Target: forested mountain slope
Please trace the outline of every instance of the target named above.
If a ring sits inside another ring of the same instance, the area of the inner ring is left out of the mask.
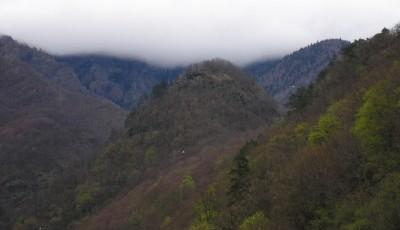
[[[299,88],[307,86],[315,80],[320,72],[333,60],[339,55],[341,50],[350,43],[340,39],[329,39],[321,41],[298,50],[280,59],[270,61],[258,62],[245,67],[248,72],[255,76],[257,82],[265,88],[275,99],[283,104],[287,103],[289,96],[295,92]]]
[[[77,77],[72,69],[58,62],[54,57],[50,55],[45,52],[38,49],[18,42],[14,40],[8,36],[0,36],[0,56],[10,58],[15,58],[27,64],[45,79],[49,80],[56,83],[60,86],[71,91],[85,92],[84,88],[81,84],[78,77]]]
[[[80,186],[76,201],[82,212],[92,213],[79,227],[79,229],[182,229],[193,216],[191,204],[194,199],[204,188],[213,175],[218,159],[222,159],[239,146],[249,136],[254,136],[259,128],[264,127],[274,121],[278,114],[274,103],[259,86],[239,69],[228,62],[221,60],[212,60],[191,66],[171,85],[159,85],[153,90],[151,98],[142,106],[130,113],[126,123],[126,134],[110,145],[99,155],[93,168],[92,175],[86,184]],[[112,196],[116,197],[98,212],[93,213],[100,200]],[[91,198],[90,202],[79,203],[83,195]]]
[[[107,140],[112,130],[116,131],[122,127],[125,115],[123,110],[111,103],[102,99],[88,94],[84,88],[80,87],[79,81],[70,69],[59,64],[47,54],[16,42],[8,37],[1,37],[0,42],[0,229],[10,229],[13,224],[35,214],[43,207],[50,205],[57,193],[68,189],[62,187],[63,182],[77,176],[88,160],[93,158],[96,148]]]
[[[385,30],[369,39],[356,41],[344,50],[343,57],[335,61],[320,75],[315,84],[296,93],[290,100],[291,110],[286,120],[266,130],[263,136],[243,146],[234,159],[230,167],[220,170],[220,178],[214,181],[193,207],[198,213],[189,230],[220,229],[238,229],[242,230],[259,229],[285,230],[290,229],[324,230],[335,229],[357,230],[361,229],[388,230],[397,230],[400,222],[400,78],[400,30]]]
[[[97,55],[76,55],[74,56],[62,56],[57,58],[57,60],[71,67],[75,72],[79,78],[82,84],[86,89],[95,94],[108,99],[124,108],[128,110],[137,106],[143,96],[151,92],[152,88],[161,81],[172,82],[184,69],[180,67],[168,68],[155,67],[138,60],[117,58],[113,57]]]

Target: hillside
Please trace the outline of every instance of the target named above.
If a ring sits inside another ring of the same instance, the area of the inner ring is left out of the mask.
[[[16,220],[24,218],[51,204],[53,198],[61,191],[68,190],[59,185],[67,185],[67,180],[75,180],[85,167],[88,160],[93,158],[96,148],[106,141],[113,130],[117,131],[122,128],[125,112],[113,104],[87,93],[84,88],[80,87],[79,81],[70,69],[58,63],[47,54],[33,48],[20,44],[8,37],[1,37],[0,42],[0,170],[0,229],[11,229],[10,224],[14,224]]]
[[[190,230],[227,229],[249,230],[254,229],[272,229],[276,230],[297,229],[313,230],[358,229],[391,230],[398,229],[400,218],[400,125],[399,121],[400,107],[400,30],[385,30],[369,39],[356,41],[344,50],[343,56],[328,67],[313,85],[296,93],[290,100],[290,111],[288,117],[281,123],[268,129],[258,139],[243,146],[229,166],[220,169],[219,176],[193,205],[198,214],[193,220]]]
[[[206,185],[211,178],[217,161],[227,156],[250,136],[257,134],[257,130],[273,122],[278,115],[274,103],[259,86],[239,69],[228,62],[221,60],[212,60],[191,66],[171,85],[160,85],[155,88],[149,101],[131,113],[126,123],[126,133],[118,140],[106,147],[97,159],[92,171],[92,175],[86,184],[79,186],[76,201],[82,212],[90,215],[78,228],[83,229],[126,229],[141,225],[143,229],[179,229],[187,225],[194,212],[190,211],[191,202]],[[110,196],[115,198],[98,212],[93,212],[100,200]],[[83,195],[90,197],[90,202],[78,203]]]
[[[154,86],[162,81],[169,82],[173,81],[184,69],[178,67],[174,68],[164,68],[152,66],[140,61],[131,59],[124,59],[98,55],[82,55],[80,56],[67,56],[57,57],[58,61],[69,66],[74,70],[82,84],[87,90],[97,95],[105,98],[128,110],[136,107],[143,96],[149,93]]]
[[[15,58],[20,60],[25,63],[30,65],[33,69],[45,79],[49,80],[71,91],[77,91],[82,93],[86,92],[84,88],[81,84],[78,77],[77,77],[72,69],[58,62],[54,57],[50,55],[45,52],[38,49],[18,42],[14,40],[8,36],[0,36],[0,56],[10,58]]]
[[[295,92],[299,88],[307,86],[315,80],[319,74],[335,57],[339,55],[343,47],[349,45],[349,42],[338,39],[328,39],[312,44],[280,59],[269,61],[259,62],[249,65],[245,69],[255,77],[258,83],[264,87],[275,99],[283,104],[287,103],[289,96]]]

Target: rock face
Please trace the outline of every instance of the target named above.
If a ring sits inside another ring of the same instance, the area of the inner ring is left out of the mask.
[[[36,49],[17,43],[9,37],[0,37],[0,214],[0,229],[6,229],[10,228],[9,224],[15,221],[18,217],[32,213],[51,202],[50,189],[54,197],[57,193],[56,185],[62,183],[63,180],[79,173],[88,160],[93,158],[96,148],[107,140],[112,130],[117,130],[122,127],[125,117],[125,112],[120,108],[112,103],[91,94],[83,87],[72,69],[58,62],[49,55]]]
[[[82,84],[88,91],[112,101],[117,104],[126,109],[132,109],[137,105],[142,96],[148,94],[154,86],[162,81],[169,82],[173,81],[183,70],[182,68],[162,68],[152,66],[137,60],[121,59],[112,57],[91,55],[92,56],[66,56],[56,58],[61,62],[73,68]]]
[[[247,67],[246,70],[252,74],[256,78],[257,82],[263,86],[276,100],[284,104],[288,101],[289,96],[295,92],[298,88],[306,86],[313,82],[324,68],[336,57],[340,55],[340,51],[350,43],[346,41],[338,39],[329,39],[310,45],[282,58],[283,59],[255,63]]]

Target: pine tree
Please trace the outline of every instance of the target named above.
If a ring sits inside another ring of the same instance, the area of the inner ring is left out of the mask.
[[[230,189],[227,194],[229,198],[229,206],[231,206],[235,203],[244,199],[246,193],[248,193],[250,185],[250,180],[249,175],[250,171],[247,156],[247,151],[250,146],[256,144],[253,142],[249,142],[240,150],[239,154],[235,157],[233,161],[233,165],[229,173],[231,178],[231,184]]]

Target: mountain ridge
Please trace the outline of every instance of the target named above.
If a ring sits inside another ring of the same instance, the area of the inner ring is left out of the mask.
[[[261,85],[278,101],[283,105],[287,103],[290,96],[292,94],[299,88],[306,87],[315,80],[322,70],[329,65],[330,62],[340,55],[342,49],[350,44],[350,42],[339,39],[326,39],[309,45],[279,59],[257,62],[244,68],[255,77],[257,81]]]
[[[88,91],[105,98],[117,104],[127,110],[131,109],[137,106],[143,96],[149,94],[154,86],[162,81],[169,82],[173,81],[183,70],[181,67],[165,68],[153,66],[143,61],[132,59],[127,59],[103,55],[70,55],[68,56],[58,56],[57,60],[62,63],[69,66],[74,70],[82,84]]]

